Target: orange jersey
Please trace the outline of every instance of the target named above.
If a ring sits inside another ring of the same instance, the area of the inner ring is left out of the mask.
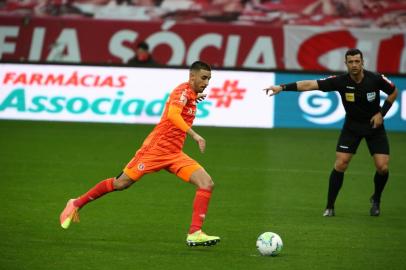
[[[158,155],[172,154],[181,152],[186,137],[186,133],[177,127],[167,118],[169,106],[177,106],[182,108],[181,116],[188,126],[192,126],[196,112],[196,102],[197,94],[190,86],[188,82],[181,84],[172,91],[166,103],[164,111],[160,121],[154,129],[145,140],[140,150],[141,152],[150,151]],[[185,99],[187,100],[186,105],[183,105]]]

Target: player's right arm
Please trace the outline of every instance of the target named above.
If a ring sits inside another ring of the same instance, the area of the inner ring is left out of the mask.
[[[267,95],[272,96],[277,94],[282,91],[305,91],[318,90],[319,86],[317,80],[301,80],[303,81],[299,81],[292,83],[286,84],[274,85],[264,89]]]

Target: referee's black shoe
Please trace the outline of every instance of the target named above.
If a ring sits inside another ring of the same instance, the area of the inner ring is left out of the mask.
[[[374,200],[373,195],[370,199],[370,201],[372,205],[370,211],[370,216],[379,216],[380,214],[380,202]]]
[[[335,216],[335,212],[334,209],[329,208],[325,209],[325,210],[323,214],[323,217],[331,217]]]

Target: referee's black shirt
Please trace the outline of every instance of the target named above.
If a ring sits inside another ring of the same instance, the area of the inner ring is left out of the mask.
[[[356,83],[350,76],[348,73],[342,75],[329,77],[329,78],[317,80],[319,89],[325,92],[334,91],[338,91],[340,94],[342,102],[346,112],[346,120],[362,123],[369,123],[373,115],[380,111],[380,90],[389,95],[395,91],[395,85],[384,76],[370,71],[364,70],[364,77],[360,83]]]

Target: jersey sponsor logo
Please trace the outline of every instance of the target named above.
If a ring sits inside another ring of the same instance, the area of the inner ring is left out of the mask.
[[[196,110],[191,109],[193,108],[188,108],[188,112],[186,112],[190,115],[195,115],[196,114]]]
[[[345,93],[345,97],[346,101],[351,102],[355,102],[355,94],[353,93]]]
[[[137,168],[139,171],[143,171],[145,168],[145,167],[144,163],[139,163],[137,167]]]
[[[367,100],[370,102],[374,101],[376,97],[376,93],[374,92],[368,92],[367,95]]]
[[[352,86],[346,86],[347,89],[351,89],[354,90],[356,88]]]
[[[180,97],[180,102],[184,104],[186,104],[187,100],[187,96],[186,98],[187,92],[186,94],[187,90],[186,89],[184,90],[183,91]]]

